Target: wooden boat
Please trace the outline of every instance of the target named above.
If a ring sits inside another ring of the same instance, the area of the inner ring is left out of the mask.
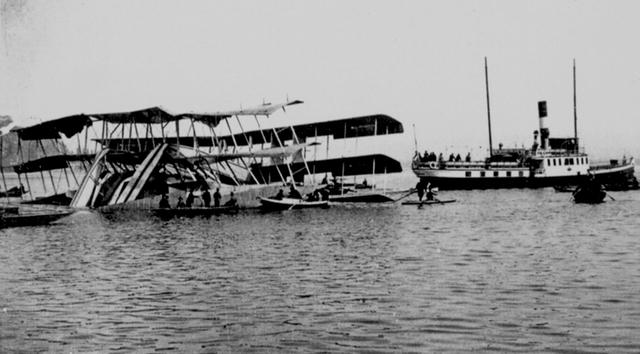
[[[394,200],[385,194],[372,192],[356,192],[352,193],[347,193],[340,195],[330,195],[328,199],[332,202],[351,203],[376,203],[393,202]]]
[[[556,192],[566,193],[571,192],[571,193],[575,192],[576,188],[575,186],[565,185],[554,185],[553,187]]]
[[[317,208],[328,208],[328,201],[306,201],[301,199],[285,198],[280,199],[266,198],[260,198],[261,206],[263,209],[270,210],[287,210],[294,209]]]
[[[235,213],[239,211],[239,206],[235,205],[235,206],[206,207],[177,208],[159,208],[151,209],[152,213],[160,217],[182,217],[201,216],[205,216],[225,214]]]
[[[404,205],[429,205],[446,204],[456,202],[456,200],[455,199],[451,199],[449,200],[435,200],[427,201],[429,200],[417,201],[405,201],[400,204]]]
[[[49,209],[26,209],[15,207],[4,207],[0,209],[0,228],[16,227],[23,226],[30,226],[45,225],[58,220],[71,214],[75,211],[71,210]]]
[[[573,198],[575,203],[586,203],[593,204],[602,203],[607,195],[606,191],[604,189],[601,184],[595,183],[588,183],[577,188],[573,194]]]

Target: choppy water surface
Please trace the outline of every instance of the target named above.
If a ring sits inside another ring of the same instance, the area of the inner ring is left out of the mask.
[[[0,230],[0,352],[166,351],[171,352],[396,352],[462,351],[640,352],[640,192],[611,193],[617,201],[595,206],[571,204],[568,195],[545,190],[447,192],[440,196],[458,199],[460,203],[422,208],[398,205],[336,206],[326,210],[308,210],[263,214],[252,211],[233,216],[162,221],[149,215],[131,220],[118,215],[105,216],[88,212],[77,213],[54,226]]]

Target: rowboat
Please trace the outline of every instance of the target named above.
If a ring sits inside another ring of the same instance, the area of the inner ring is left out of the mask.
[[[23,226],[32,226],[45,225],[54,222],[73,213],[73,210],[45,209],[27,209],[15,207],[4,207],[0,209],[0,228],[16,227]]]
[[[456,200],[455,199],[452,199],[448,200],[434,200],[414,201],[405,201],[400,204],[404,205],[427,205],[442,204],[446,204],[456,202]]]
[[[263,209],[270,210],[287,210],[294,209],[317,208],[328,208],[328,201],[306,201],[301,199],[287,198],[278,199],[268,198],[260,198],[261,206]]]
[[[151,210],[154,215],[161,217],[180,217],[203,216],[226,214],[234,213],[238,212],[239,208],[236,204],[236,206],[205,207],[177,208],[157,208]]]
[[[584,203],[593,204],[602,203],[607,195],[606,191],[599,184],[593,185],[587,184],[576,189],[572,196],[575,203]]]

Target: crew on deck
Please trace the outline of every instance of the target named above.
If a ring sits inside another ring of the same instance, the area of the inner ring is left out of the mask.
[[[159,208],[163,209],[167,209],[171,208],[170,204],[169,203],[169,199],[167,194],[163,194],[159,203]]]
[[[294,186],[293,184],[292,186],[291,184],[289,193],[287,197],[289,198],[296,199],[302,199],[302,195],[300,193]]]
[[[187,208],[191,208],[193,205],[195,198],[192,190],[190,189],[189,189],[187,194],[186,201],[186,206]]]
[[[211,195],[207,187],[202,192],[202,196],[201,196],[204,206],[204,207],[209,208],[211,203]]]
[[[284,198],[284,193],[282,189],[279,189],[278,193],[273,197],[272,198],[272,199],[281,200]]]
[[[234,207],[238,205],[233,192],[230,192],[230,197],[228,201],[223,205],[229,207]]]
[[[213,195],[214,203],[214,207],[219,207],[220,205],[221,195],[219,189],[220,188],[216,188],[216,190]]]
[[[182,197],[180,197],[182,196],[178,197],[178,201],[176,205],[176,208],[185,208],[186,206]]]

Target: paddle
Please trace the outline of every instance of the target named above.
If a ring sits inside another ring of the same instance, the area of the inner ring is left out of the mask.
[[[413,189],[408,193],[409,194],[404,195],[401,197],[393,201],[395,202],[399,201],[417,192],[417,190]]]
[[[606,193],[606,194],[612,201],[616,201],[616,199],[612,197],[609,193]]]

